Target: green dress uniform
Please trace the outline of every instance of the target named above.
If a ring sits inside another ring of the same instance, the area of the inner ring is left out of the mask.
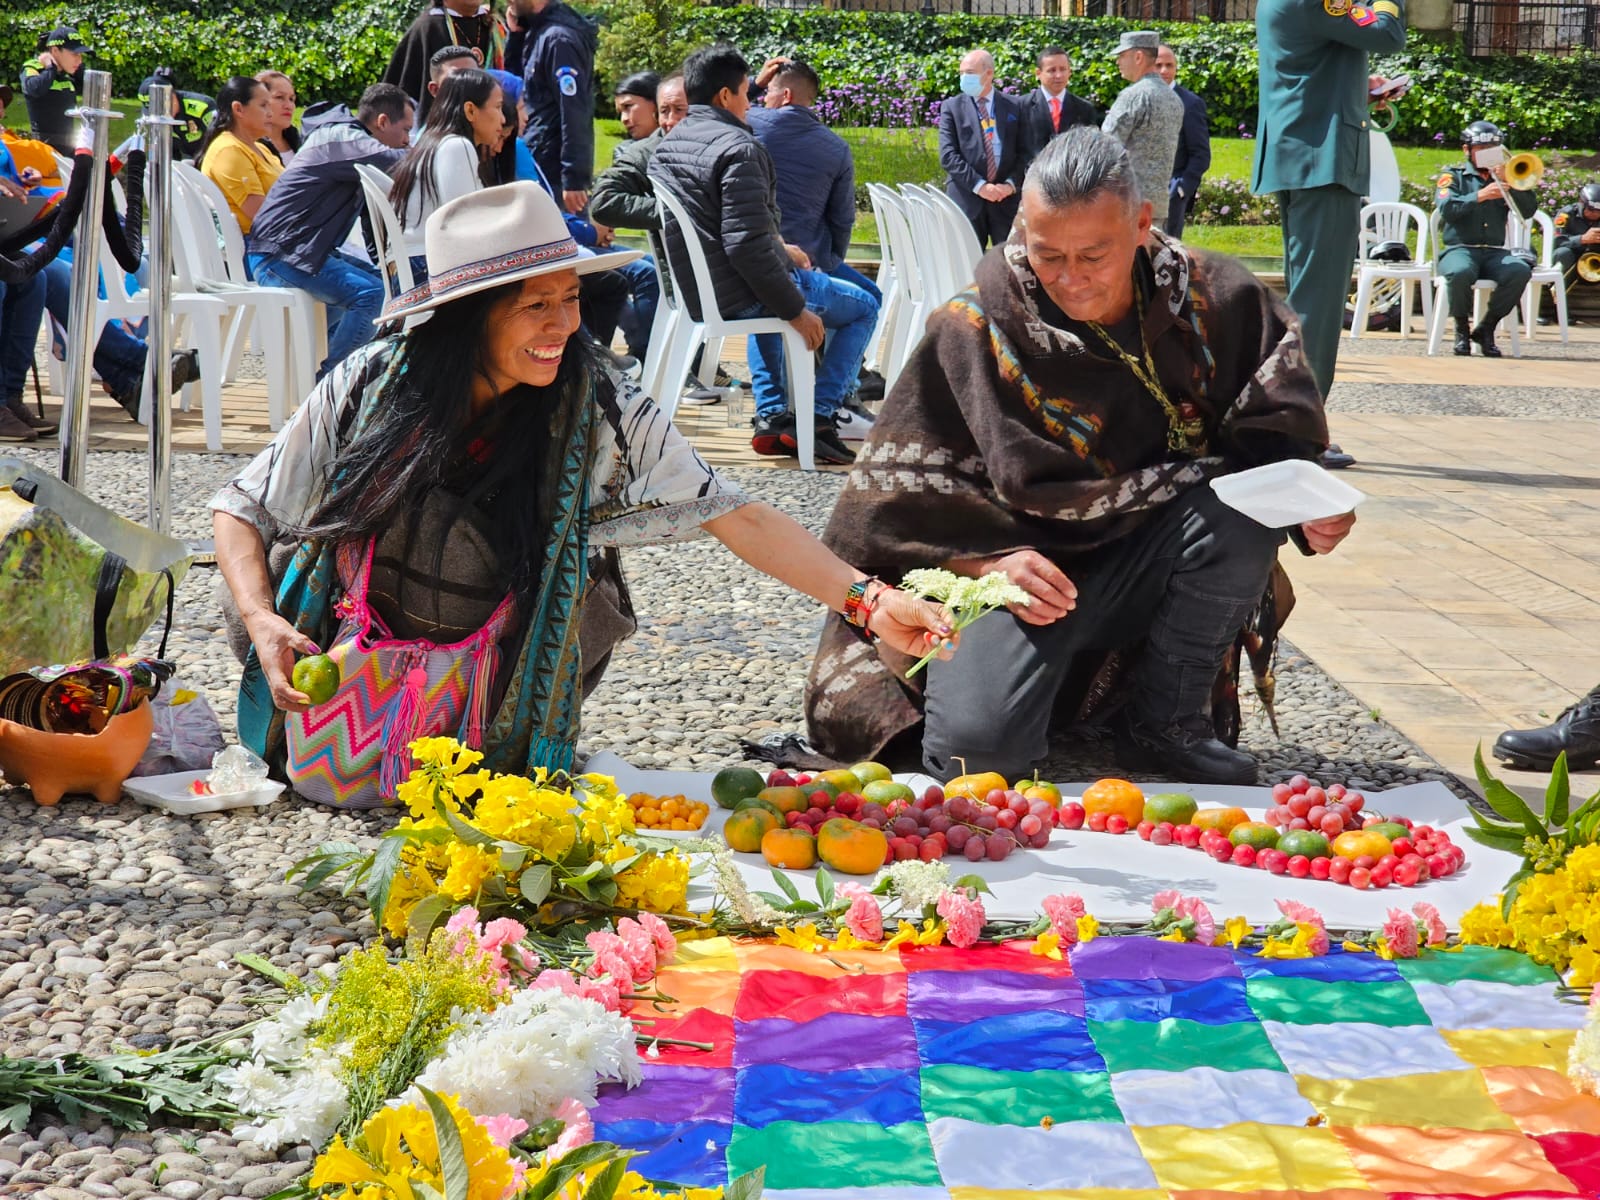
[[[1552,255],[1552,261],[1561,267],[1566,286],[1569,290],[1577,280],[1574,268],[1579,256],[1588,251],[1600,252],[1600,243],[1582,243],[1583,234],[1600,227],[1600,219],[1591,221],[1584,216],[1585,206],[1582,202],[1567,206],[1559,211],[1554,220],[1556,235]]]
[[[1517,305],[1532,274],[1531,262],[1504,247],[1509,208],[1504,198],[1478,202],[1477,193],[1494,181],[1470,164],[1452,166],[1438,178],[1435,205],[1440,215],[1442,249],[1438,262],[1438,272],[1446,278],[1449,312],[1459,326],[1470,320],[1473,284],[1481,279],[1495,282],[1481,327],[1490,330]],[[1523,219],[1531,217],[1538,205],[1534,190],[1507,190]]]
[[[1356,4],[1348,0],[1258,0],[1256,19],[1259,62],[1259,113],[1251,191],[1276,194],[1282,214],[1286,284],[1290,306],[1300,315],[1306,355],[1325,397],[1332,383],[1345,306],[1358,244],[1360,207],[1369,182],[1368,52],[1403,50],[1406,30],[1403,0]]]

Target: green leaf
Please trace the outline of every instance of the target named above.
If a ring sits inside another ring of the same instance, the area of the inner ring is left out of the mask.
[[[619,894],[619,886],[614,879],[606,879],[592,885],[592,895],[597,902],[608,905],[615,904]]]
[[[758,1200],[764,1189],[764,1181],[765,1165],[739,1175],[724,1188],[723,1200]]]
[[[1542,839],[1548,836],[1544,827],[1526,803],[1511,789],[1488,773],[1483,761],[1481,744],[1475,749],[1474,762],[1475,770],[1487,802],[1494,811],[1508,820],[1520,823],[1530,836]]]
[[[424,950],[433,931],[452,910],[454,902],[442,894],[435,893],[420,900],[412,909],[408,916],[407,945],[408,953],[419,954]]]
[[[552,868],[545,864],[538,864],[524,870],[519,878],[518,886],[522,896],[527,902],[536,906],[542,903],[548,896],[551,889],[553,874]]]
[[[613,1200],[618,1186],[626,1170],[628,1157],[619,1157],[608,1162],[603,1170],[596,1175],[588,1184],[583,1193],[583,1200]]]
[[[791,902],[800,900],[800,895],[794,883],[782,872],[774,870],[772,876],[782,892],[789,897]]]
[[[501,840],[498,844],[500,848],[498,867],[500,871],[509,874],[515,874],[524,864],[530,851],[529,847]]]
[[[1473,827],[1466,827],[1465,832],[1468,837],[1481,844],[1491,848],[1508,852],[1521,856],[1526,836],[1519,831],[1504,831]]]
[[[298,981],[294,976],[277,967],[261,956],[247,952],[238,952],[233,956],[235,961],[268,979],[280,987],[287,989],[293,987]]]
[[[500,840],[482,832],[462,820],[448,809],[442,797],[435,796],[435,811],[446,823],[459,840],[469,844],[491,848],[498,848]]]
[[[758,891],[753,894],[771,907],[779,911],[790,911],[790,905],[794,902],[785,897],[772,892]]]
[[[367,901],[375,923],[382,930],[394,876],[400,865],[405,842],[403,838],[385,837],[380,843],[373,859],[372,866],[367,878],[365,892]]]
[[[1522,884],[1534,874],[1531,867],[1525,866],[1508,880],[1503,893],[1501,907],[1502,919],[1509,921],[1512,907]]]
[[[1479,808],[1469,805],[1468,812],[1480,828],[1497,832],[1515,833],[1520,838],[1526,838],[1526,831],[1520,824],[1502,820],[1497,817],[1485,814]]]
[[[20,1101],[0,1110],[0,1130],[10,1132],[23,1130],[28,1123],[32,1113],[32,1105],[25,1101]]]
[[[609,873],[614,877],[621,874],[635,864],[646,855],[648,851],[642,851],[631,856],[626,857],[608,865]]]
[[[953,886],[957,888],[969,888],[985,894],[993,894],[986,882],[983,878],[975,874],[967,874],[955,879]]]
[[[823,867],[818,867],[816,878],[816,886],[821,904],[824,909],[831,909],[835,901],[835,886],[830,873]]]
[[[445,1190],[443,1200],[469,1200],[470,1172],[465,1157],[459,1129],[443,1100],[429,1089],[418,1084],[418,1090],[427,1103],[433,1117]]]
[[[1566,753],[1562,750],[1554,764],[1545,797],[1545,821],[1548,827],[1553,828],[1562,827],[1567,823],[1570,798],[1570,780]]]

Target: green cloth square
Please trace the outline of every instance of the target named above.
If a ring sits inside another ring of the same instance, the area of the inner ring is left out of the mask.
[[[1464,980],[1474,980],[1523,985],[1549,984],[1557,980],[1556,974],[1551,968],[1537,964],[1524,954],[1511,950],[1480,946],[1463,946],[1459,951],[1443,952],[1428,951],[1419,959],[1397,959],[1395,963],[1404,978],[1421,982],[1446,984]]]
[[[1028,1072],[992,1070],[960,1065],[932,1065],[921,1068],[921,1102],[926,1120],[951,1116],[985,1124],[1038,1125],[1046,1116],[1056,1123],[1072,1121],[1122,1121],[1122,1114],[1112,1094],[1107,1071],[1083,1072],[1047,1070]]]
[[[758,1129],[736,1125],[726,1154],[730,1179],[762,1165],[766,1167],[766,1189],[840,1189],[842,1194],[873,1186],[942,1186],[926,1124],[909,1122],[886,1127],[864,1122],[777,1122]]]
[[[1286,1070],[1263,1028],[1256,1022],[1243,1022],[1213,1025],[1170,1017],[1160,1021],[1135,1021],[1088,1022],[1091,1035],[1111,1073],[1138,1070],[1183,1071],[1200,1065],[1225,1070],[1267,1069],[1281,1071]]]
[[[1366,1023],[1389,1026],[1430,1025],[1431,1021],[1408,983],[1395,981],[1373,982],[1337,982],[1288,976],[1259,976],[1247,980],[1247,994],[1250,1005],[1260,1019],[1301,1024]]]

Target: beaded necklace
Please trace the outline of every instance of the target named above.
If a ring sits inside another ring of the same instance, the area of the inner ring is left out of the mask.
[[[1168,449],[1178,453],[1203,455],[1207,449],[1204,431],[1204,420],[1199,414],[1188,418],[1170,398],[1160,380],[1144,334],[1143,314],[1146,303],[1144,283],[1136,274],[1135,318],[1141,358],[1130,354],[1098,321],[1085,323],[1123,363],[1165,412],[1168,420],[1167,441]]]

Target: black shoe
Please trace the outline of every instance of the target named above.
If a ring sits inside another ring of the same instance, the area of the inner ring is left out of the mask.
[[[1545,771],[1552,769],[1557,757],[1563,752],[1567,753],[1569,770],[1584,770],[1600,764],[1600,686],[1560,713],[1558,719],[1545,727],[1527,730],[1508,730],[1499,736],[1493,747],[1493,756],[1512,768]]]
[[[1175,722],[1160,731],[1143,725],[1125,711],[1114,720],[1116,762],[1126,769],[1159,774],[1180,782],[1249,785],[1257,781],[1257,762],[1250,754],[1230,748],[1216,739],[1210,720],[1202,715],[1195,715]]]
[[[1471,336],[1468,323],[1464,320],[1459,320],[1454,323],[1456,331],[1453,349],[1454,354],[1458,356],[1470,356],[1471,350]]]
[[[1356,461],[1353,455],[1343,451],[1337,444],[1331,444],[1319,457],[1319,464],[1326,470],[1340,470],[1348,468],[1354,465]]]
[[[835,465],[849,465],[855,461],[856,455],[841,438],[834,417],[817,416],[815,424],[814,447],[814,457],[817,463]]]
[[[5,408],[18,420],[31,429],[39,436],[47,437],[56,434],[59,428],[58,422],[53,422],[29,410],[24,400],[20,396],[7,398]]]
[[[1494,325],[1481,324],[1471,332],[1471,340],[1479,346],[1481,354],[1485,357],[1494,358],[1504,357],[1494,342]]]
[[[785,410],[770,416],[757,415],[752,421],[753,431],[751,442],[752,449],[758,455],[771,457],[796,456],[798,452],[794,415]]]
[[[858,383],[858,400],[866,402],[875,402],[882,399],[886,388],[885,380],[879,372],[864,368],[860,372]]]
[[[170,390],[174,395],[185,385],[202,379],[197,350],[189,349],[174,352],[170,360]],[[113,398],[133,420],[138,421],[143,381],[142,369],[130,387],[120,390],[110,390]]]

